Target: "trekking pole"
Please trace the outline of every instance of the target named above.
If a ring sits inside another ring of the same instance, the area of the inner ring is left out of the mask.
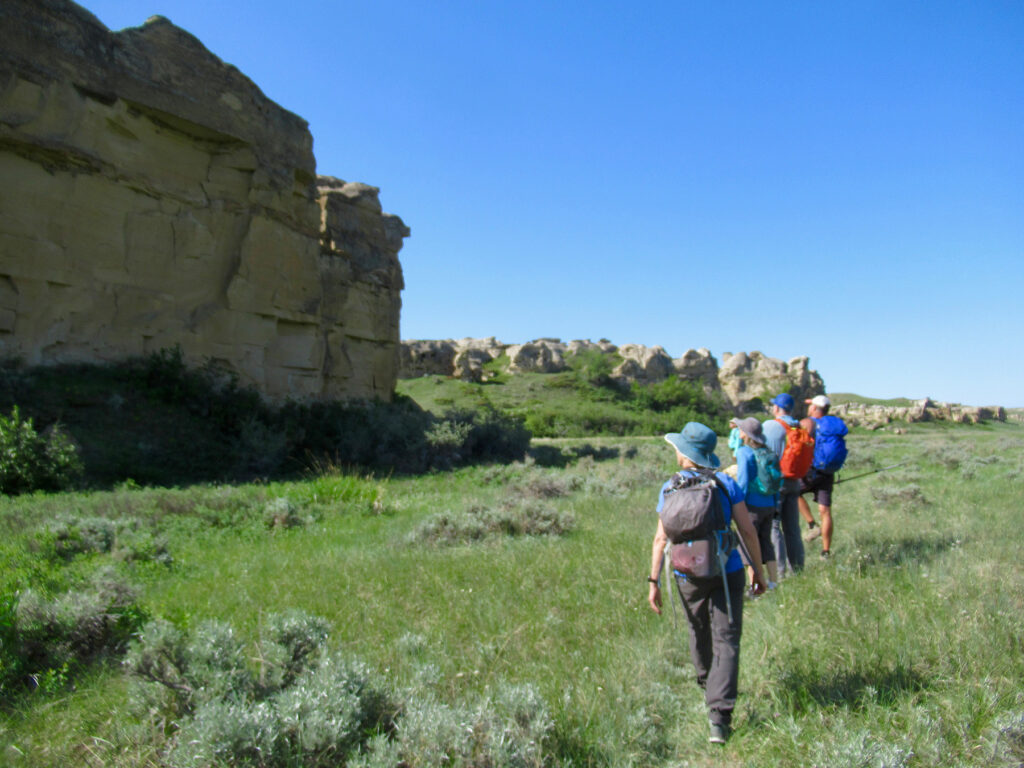
[[[665,576],[665,587],[668,594],[668,598],[672,605],[673,621],[673,630],[678,632],[677,610],[673,595],[677,590],[669,589],[669,582],[670,578],[674,581],[675,577],[671,567],[669,554],[671,543],[667,543],[663,555],[662,563]]]
[[[753,561],[742,535],[737,530],[736,535],[737,544],[747,563],[753,568]],[[744,568],[744,577],[746,580],[746,568]],[[726,590],[727,598],[728,603],[728,587]],[[767,574],[763,577],[767,580]],[[763,561],[762,563],[762,568],[764,568]],[[751,584],[751,591],[753,588]],[[730,614],[731,612],[731,605],[730,607]],[[731,614],[730,616],[730,623],[731,621]]]
[[[847,478],[841,478],[835,481],[835,485],[841,484],[841,483],[858,479],[881,472],[893,469],[912,462],[909,460],[900,463],[877,469]]]

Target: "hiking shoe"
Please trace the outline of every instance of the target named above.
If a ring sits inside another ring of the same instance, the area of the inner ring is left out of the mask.
[[[709,743],[718,744],[725,744],[729,737],[729,727],[721,724],[711,723],[710,726]]]
[[[821,554],[821,558],[824,559],[829,559],[830,557],[830,551],[828,550],[822,550]]]
[[[821,536],[821,529],[819,525],[815,525],[809,529],[803,538],[805,542],[809,542],[813,541]]]

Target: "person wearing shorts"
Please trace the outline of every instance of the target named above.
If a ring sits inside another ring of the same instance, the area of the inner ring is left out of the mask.
[[[835,481],[835,474],[813,467],[801,481],[799,504],[800,515],[808,522],[810,529],[804,540],[810,541],[820,535],[822,543],[821,557],[829,558],[833,534],[832,503],[832,493]],[[806,401],[808,408],[808,425],[812,427],[811,437],[817,437],[817,426],[829,413],[830,399],[822,394]],[[812,492],[814,501],[817,503],[821,520],[820,529],[815,521],[804,495]],[[819,465],[818,456],[819,446],[816,442],[815,465]]]

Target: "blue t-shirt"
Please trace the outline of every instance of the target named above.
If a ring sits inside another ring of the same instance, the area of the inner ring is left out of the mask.
[[[727,526],[731,523],[732,505],[744,501],[744,493],[733,478],[723,472],[716,472],[717,477],[728,491],[728,494],[723,493],[722,488],[718,489]],[[738,552],[735,548],[730,554],[726,564],[726,572],[731,573],[743,568],[743,562]],[[664,494],[671,485],[671,477],[663,486],[659,493],[659,498],[656,510],[660,515],[664,502]],[[684,476],[693,476],[697,473],[683,469],[680,473]]]
[[[766,445],[781,459],[785,449],[787,434],[787,429],[775,419],[770,419],[763,422],[762,427]],[[797,420],[787,415],[782,415],[782,420],[791,427],[795,427],[800,424]]]
[[[764,507],[776,507],[778,500],[778,494],[769,495],[761,494],[755,490],[754,480],[757,476],[757,464],[753,449],[744,444],[737,453],[737,482],[745,496],[744,500],[749,506]]]

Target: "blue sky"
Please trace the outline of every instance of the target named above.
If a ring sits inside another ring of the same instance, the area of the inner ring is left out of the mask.
[[[384,209],[400,215],[413,231],[403,250],[402,338],[493,336],[510,343],[546,336],[661,345],[675,357],[696,346],[715,353],[758,350],[781,359],[807,354],[830,390],[1024,407],[1024,44],[1024,2],[608,2],[323,0],[312,2],[193,0],[93,0],[84,5],[113,30],[141,24],[149,15],[163,14],[254,80],[268,96],[310,122],[319,172],[379,186]]]

